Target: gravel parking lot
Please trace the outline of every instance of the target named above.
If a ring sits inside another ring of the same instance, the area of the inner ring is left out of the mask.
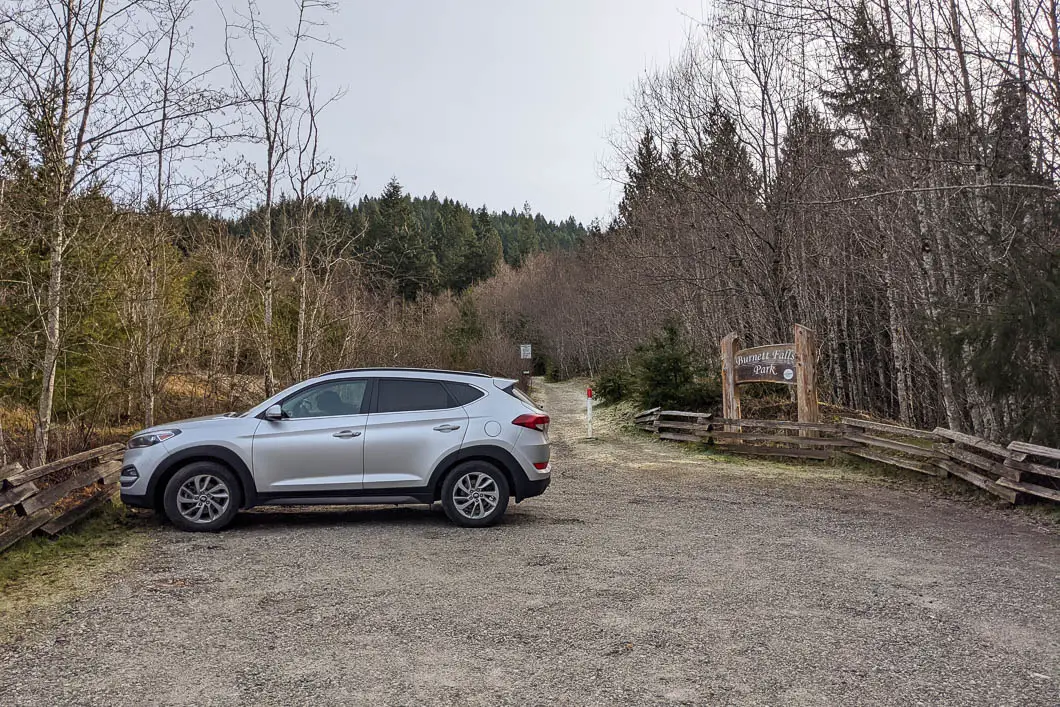
[[[595,441],[582,440],[580,386],[555,384],[544,391],[554,422],[556,478],[546,495],[512,507],[504,524],[478,532],[455,528],[440,513],[423,507],[247,513],[231,531],[215,535],[182,534],[160,524],[136,569],[114,579],[103,593],[81,598],[0,650],[0,701],[6,704],[578,704],[928,704],[1055,705],[1060,703],[1060,540],[1019,513],[965,500],[943,500],[921,490],[823,470],[807,474],[783,465],[723,462],[606,428]]]

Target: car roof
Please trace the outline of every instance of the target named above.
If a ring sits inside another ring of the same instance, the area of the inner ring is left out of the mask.
[[[377,373],[418,374],[422,373],[452,376],[460,376],[485,379],[491,379],[493,376],[477,371],[470,372],[464,371],[456,371],[440,369],[422,368],[392,367],[371,367],[367,368],[362,368],[340,369],[321,374],[321,377],[336,375],[356,373]]]

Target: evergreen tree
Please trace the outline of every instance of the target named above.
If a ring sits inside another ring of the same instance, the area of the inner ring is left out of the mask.
[[[530,205],[527,201],[524,205],[522,213],[517,216],[518,228],[516,233],[514,246],[508,259],[511,264],[517,266],[521,265],[528,256],[540,249],[539,238],[533,213]]]
[[[862,2],[855,9],[850,38],[839,47],[839,72],[842,86],[836,90],[823,92],[827,104],[838,118],[854,120],[862,131],[861,142],[863,148],[872,149],[900,140],[908,142],[922,132],[922,114],[919,97],[908,86],[908,72],[899,49],[887,36],[871,14],[866,4]]]
[[[635,220],[634,211],[639,207],[646,206],[664,175],[664,166],[661,154],[650,130],[646,128],[640,140],[632,163],[626,166],[627,181],[623,189],[623,197],[618,206],[618,221],[620,225],[632,226]]]
[[[420,225],[413,212],[411,199],[406,195],[396,178],[392,178],[379,200],[369,226],[367,236],[372,262],[381,269],[392,283],[394,291],[405,299],[413,299],[423,291],[434,292],[438,283],[438,269],[436,257],[429,247]]]
[[[467,256],[464,266],[468,284],[483,281],[494,275],[499,264],[503,259],[503,248],[500,237],[485,206],[476,213],[473,227],[475,239],[475,247]]]

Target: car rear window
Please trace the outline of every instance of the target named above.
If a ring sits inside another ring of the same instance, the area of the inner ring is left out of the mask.
[[[464,383],[448,382],[447,385],[449,391],[459,405],[466,405],[484,396],[486,394],[479,389]]]
[[[538,405],[528,396],[512,384],[502,390],[519,400],[525,404],[530,406],[535,409],[538,409]]]
[[[442,383],[438,381],[407,379],[383,379],[378,381],[378,398],[376,409],[379,413],[446,409],[456,406]]]

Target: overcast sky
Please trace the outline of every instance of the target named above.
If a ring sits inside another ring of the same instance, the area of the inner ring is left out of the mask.
[[[358,177],[357,195],[377,194],[393,175],[413,194],[436,193],[497,210],[521,207],[524,201],[550,218],[604,219],[612,212],[619,191],[602,176],[601,162],[609,156],[608,133],[616,126],[635,81],[650,67],[665,66],[683,45],[690,17],[701,17],[701,0],[341,0],[339,13],[328,21],[330,33],[342,48],[318,47],[316,62],[323,94],[343,87],[347,94],[321,117],[326,149]],[[259,0],[264,21],[277,28],[292,22],[292,0]],[[195,30],[197,48],[217,44],[224,32],[203,13]]]

